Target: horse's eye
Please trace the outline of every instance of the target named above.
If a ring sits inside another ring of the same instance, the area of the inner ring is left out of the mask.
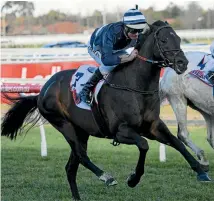
[[[161,39],[162,44],[163,43],[167,43],[167,38],[163,38],[165,39]]]

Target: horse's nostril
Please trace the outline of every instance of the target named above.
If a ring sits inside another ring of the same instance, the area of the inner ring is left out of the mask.
[[[177,74],[181,74],[185,72],[187,68],[187,64],[186,64],[185,60],[177,60],[176,63],[177,71],[176,69]]]
[[[185,63],[181,60],[180,60],[178,61],[177,62],[178,65],[183,65]]]

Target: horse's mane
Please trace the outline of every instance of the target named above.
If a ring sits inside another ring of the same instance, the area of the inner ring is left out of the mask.
[[[140,34],[139,37],[138,42],[135,47],[136,49],[140,50],[140,48],[143,43],[143,41],[144,43],[146,39],[150,34],[150,33],[156,30],[158,26],[159,27],[168,25],[168,23],[166,22],[164,22],[160,20],[157,21],[156,20],[153,24],[149,25],[150,29],[150,31],[149,31],[145,34],[144,35]]]

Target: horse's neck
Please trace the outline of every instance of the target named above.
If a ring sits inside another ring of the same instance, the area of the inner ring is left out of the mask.
[[[122,65],[124,66],[114,74],[112,82],[119,85],[126,86],[130,88],[133,88],[142,90],[146,90],[150,91],[157,90],[159,86],[159,83],[160,69],[156,66],[141,60],[137,57],[133,62]],[[153,59],[153,42],[146,41],[141,48],[140,52],[139,50],[139,55],[140,55],[149,59]]]

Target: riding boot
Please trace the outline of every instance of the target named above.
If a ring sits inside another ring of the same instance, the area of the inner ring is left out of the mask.
[[[98,67],[92,76],[85,84],[83,88],[79,94],[79,96],[80,100],[88,104],[92,103],[91,102],[91,98],[90,93],[94,88],[97,83],[103,78],[103,76],[100,71]]]

